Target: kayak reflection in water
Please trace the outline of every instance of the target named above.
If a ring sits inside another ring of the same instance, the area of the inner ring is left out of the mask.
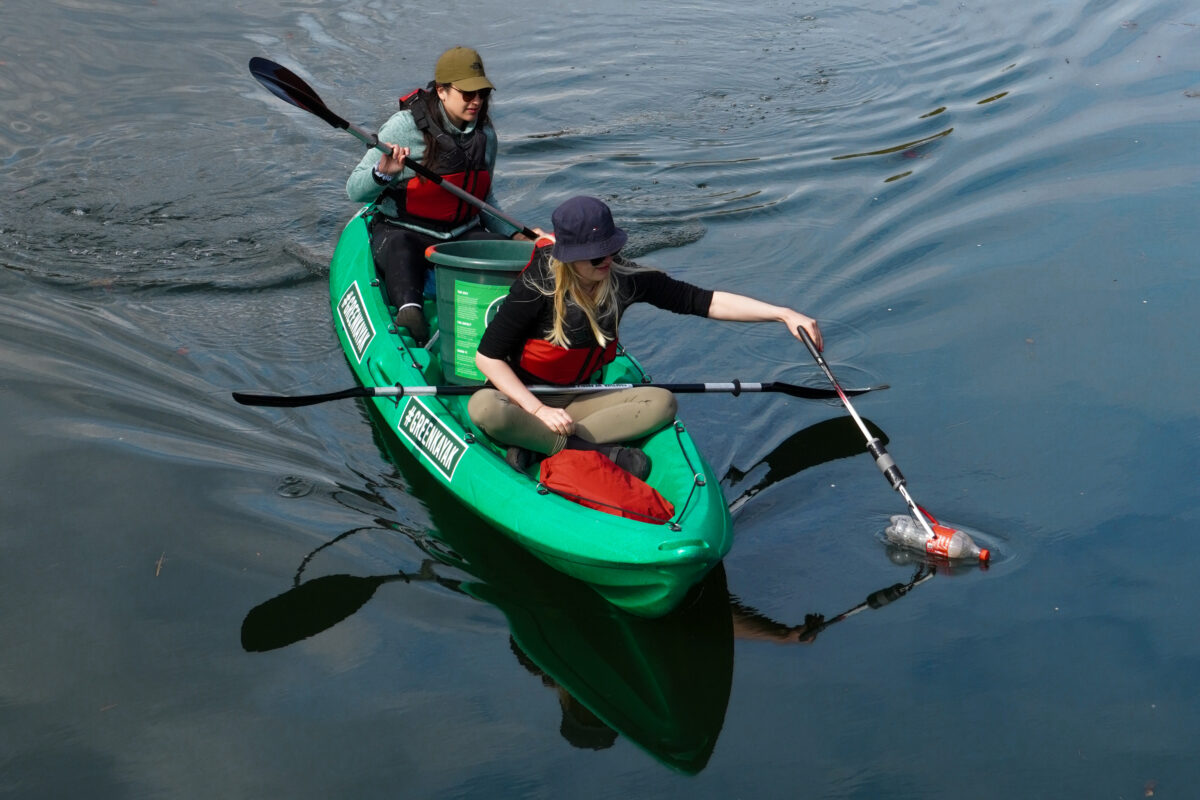
[[[728,593],[722,568],[713,571],[688,604],[668,618],[649,620],[614,611],[580,584],[559,603],[549,603],[536,591],[439,575],[439,561],[429,557],[415,572],[362,577],[335,573],[300,582],[290,590],[253,608],[242,624],[242,648],[253,653],[281,648],[325,631],[359,610],[383,584],[429,582],[495,605],[508,619],[511,651],[523,668],[555,692],[560,711],[559,734],[574,747],[595,750],[610,748],[621,735],[665,765],[689,775],[704,769],[722,729],[732,683],[734,639],[792,644],[811,644],[822,630],[868,608],[881,608],[934,575],[937,568],[921,563],[910,581],[873,592],[865,601],[827,621],[822,614],[807,614],[799,626],[777,622]],[[339,541],[364,529],[344,533]]]
[[[570,745],[581,749],[602,750],[613,746],[618,738],[618,733],[535,663],[510,635],[510,647],[518,662],[531,674],[540,678],[542,685],[555,691],[561,709],[560,734]],[[809,634],[804,631],[811,625],[818,626],[825,618],[821,615],[806,615],[805,626],[790,627],[776,622],[730,597],[734,636],[738,638],[767,640],[781,642],[811,643],[816,637],[816,629]],[[696,669],[702,669],[704,665],[696,665]]]
[[[641,301],[678,313],[739,322],[782,322],[794,337],[802,326],[821,348],[821,333],[816,320],[795,310],[729,292],[703,289],[618,257],[628,235],[614,223],[610,208],[597,198],[577,196],[561,204],[552,215],[554,238],[539,239],[531,260],[483,334],[475,364],[495,388],[474,393],[468,408],[472,421],[492,438],[509,446],[508,463],[523,472],[538,454],[547,455],[566,449],[599,451],[636,477],[644,478],[651,468],[647,456],[638,449],[619,446],[668,425],[675,417],[676,400],[668,390],[649,386],[618,391],[554,396],[532,394],[526,384],[568,385],[598,381],[600,369],[617,357],[619,319],[630,305]]]
[[[780,644],[812,644],[821,631],[866,609],[878,609],[907,594],[913,588],[936,575],[937,566],[921,563],[908,583],[897,583],[872,593],[861,603],[827,620],[823,613],[806,614],[802,625],[789,625],[775,620],[726,592],[733,639],[767,641]],[[612,747],[619,736],[618,732],[542,667],[523,649],[514,636],[509,635],[510,648],[519,663],[531,674],[539,678],[543,686],[554,690],[561,710],[559,733],[572,746],[582,749],[600,750]],[[703,754],[693,753],[691,761],[676,761],[670,765],[691,773],[703,768],[721,726],[718,719],[713,725]],[[691,660],[685,673],[691,676],[702,675],[707,670],[721,671],[720,658],[715,650],[709,654],[716,660],[713,664]],[[703,703],[703,693],[691,696],[689,703],[659,710],[667,713],[681,713]],[[675,685],[680,679],[680,675],[664,675],[662,686]],[[664,752],[654,752],[647,741],[633,742],[648,749],[654,755],[664,761]],[[728,682],[723,696],[713,700],[723,706],[728,698]],[[582,684],[589,690],[598,688],[592,684]],[[613,700],[607,693],[603,693],[605,702]],[[607,710],[612,713],[615,707],[608,705]]]

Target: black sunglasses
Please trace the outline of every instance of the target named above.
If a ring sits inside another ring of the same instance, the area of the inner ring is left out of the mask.
[[[484,88],[479,90],[467,91],[462,90],[450,84],[451,88],[454,88],[462,97],[465,102],[472,102],[477,96],[485,101],[489,98],[492,90],[491,88]]]
[[[603,256],[602,257],[589,259],[589,263],[594,267],[598,267],[606,260],[610,258],[614,259],[620,254],[620,249],[612,254]]]

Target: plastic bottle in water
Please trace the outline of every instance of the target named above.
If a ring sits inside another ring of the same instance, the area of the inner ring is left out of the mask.
[[[987,562],[990,557],[989,551],[976,545],[969,535],[962,531],[937,523],[929,524],[935,535],[931,540],[923,527],[909,515],[895,515],[890,518],[891,524],[885,530],[885,536],[892,543],[920,551],[932,555],[954,560],[967,559]]]

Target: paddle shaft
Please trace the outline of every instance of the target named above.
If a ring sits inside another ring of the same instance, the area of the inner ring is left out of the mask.
[[[348,131],[365,145],[390,155],[391,149],[379,140],[378,135],[348,121],[331,111],[311,87],[293,72],[270,60],[254,57],[249,62],[250,72],[262,85],[278,97],[321,118],[333,127]],[[470,205],[507,222],[531,240],[536,240],[539,234],[500,210],[451,183],[412,159],[405,158],[403,163],[421,177],[431,181]]]
[[[640,387],[662,388],[675,393],[691,394],[702,393],[730,393],[736,396],[743,392],[778,392],[805,399],[828,399],[835,396],[827,390],[776,382],[744,382],[736,380],[726,383],[701,383],[589,384],[564,386],[536,385],[527,387],[533,394],[576,394],[622,390]],[[442,396],[459,396],[470,395],[487,387],[480,385],[445,385],[441,386],[407,386],[355,387],[335,392],[292,396],[252,394],[233,392],[234,399],[244,405],[280,407],[300,407],[336,400],[363,397]],[[876,387],[850,390],[850,394],[862,394],[870,391],[886,389],[886,384]]]
[[[810,353],[836,392],[838,396],[866,439],[867,450],[872,456],[877,466],[894,490],[901,494],[914,517],[920,522],[929,538],[934,539],[935,535],[925,515],[917,505],[906,488],[906,480],[880,440],[872,435],[859,415],[854,408],[812,339],[803,327],[798,326],[797,330]]]

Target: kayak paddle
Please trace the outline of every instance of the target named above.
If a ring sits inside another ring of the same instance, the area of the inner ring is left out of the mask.
[[[391,150],[379,141],[378,135],[351,123],[332,112],[310,86],[292,71],[268,59],[253,57],[249,63],[249,71],[262,85],[278,97],[295,106],[316,115],[333,127],[347,131],[369,147],[374,148],[385,154],[390,154]],[[505,221],[517,228],[530,240],[537,240],[539,236],[536,232],[494,207],[444,179],[417,162],[406,158],[404,164],[424,179],[431,181],[470,205]]]
[[[839,396],[858,395],[890,388],[887,384],[871,387],[843,390],[839,386],[836,393],[830,390],[777,382],[743,382],[736,379],[728,383],[700,383],[588,384],[567,386],[535,385],[526,387],[535,394],[576,394],[605,391],[613,391],[641,387],[662,388],[675,393],[691,394],[702,393],[730,393],[736,396],[743,392],[774,392],[805,399],[831,399]],[[487,386],[444,385],[440,386],[400,386],[356,387],[329,393],[290,396],[252,394],[233,392],[233,398],[240,404],[253,406],[296,407],[318,404],[329,401],[359,397],[456,396],[471,395]]]

